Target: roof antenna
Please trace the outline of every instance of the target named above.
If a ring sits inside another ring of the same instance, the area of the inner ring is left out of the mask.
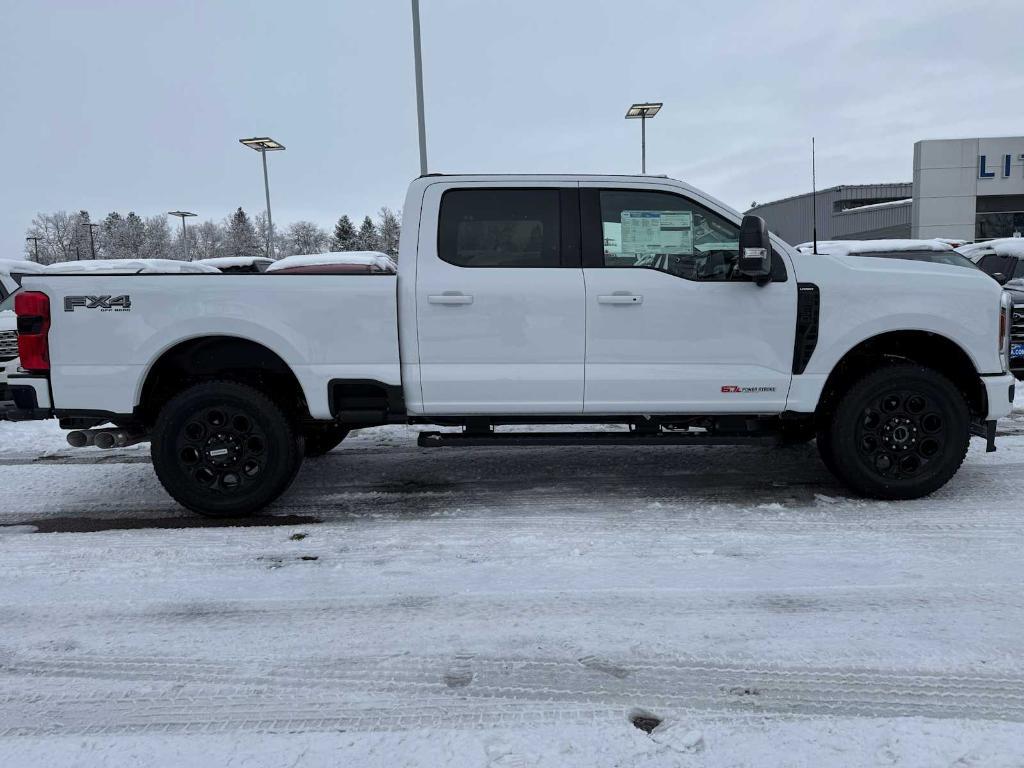
[[[812,136],[812,197],[813,239],[813,254],[817,255],[817,228],[816,205],[816,172],[815,149],[815,137]]]

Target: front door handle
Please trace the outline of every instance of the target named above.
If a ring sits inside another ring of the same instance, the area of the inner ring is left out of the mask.
[[[441,294],[429,295],[428,300],[429,304],[450,305],[468,305],[473,303],[473,296],[453,291]]]
[[[643,296],[626,292],[618,292],[610,295],[600,295],[596,298],[599,304],[619,305],[638,305],[643,303]]]

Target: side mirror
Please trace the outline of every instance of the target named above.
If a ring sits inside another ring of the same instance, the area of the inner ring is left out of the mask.
[[[767,224],[761,217],[750,215],[745,215],[741,223],[739,239],[739,255],[737,265],[737,271],[742,274],[755,279],[758,285],[763,285],[769,281],[771,273],[771,261],[772,249]]]
[[[995,281],[1001,285],[1004,285],[1008,280],[1007,276],[1001,272],[996,272],[991,275]]]

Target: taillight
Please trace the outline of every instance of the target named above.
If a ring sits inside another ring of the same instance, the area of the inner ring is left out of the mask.
[[[50,326],[50,307],[47,295],[36,291],[21,291],[15,295],[15,311],[17,315],[18,339],[18,348],[21,368],[32,373],[47,373],[50,369],[50,363],[48,345],[48,333]]]

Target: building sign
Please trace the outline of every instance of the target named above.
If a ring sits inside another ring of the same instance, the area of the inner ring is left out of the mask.
[[[992,156],[991,161],[988,155],[982,154],[978,156],[978,179],[984,179],[995,178],[998,169],[1002,178],[1008,178],[1011,176],[1012,164],[1012,154],[1004,154],[998,157]],[[1021,154],[1019,159],[1024,160],[1024,154]]]

